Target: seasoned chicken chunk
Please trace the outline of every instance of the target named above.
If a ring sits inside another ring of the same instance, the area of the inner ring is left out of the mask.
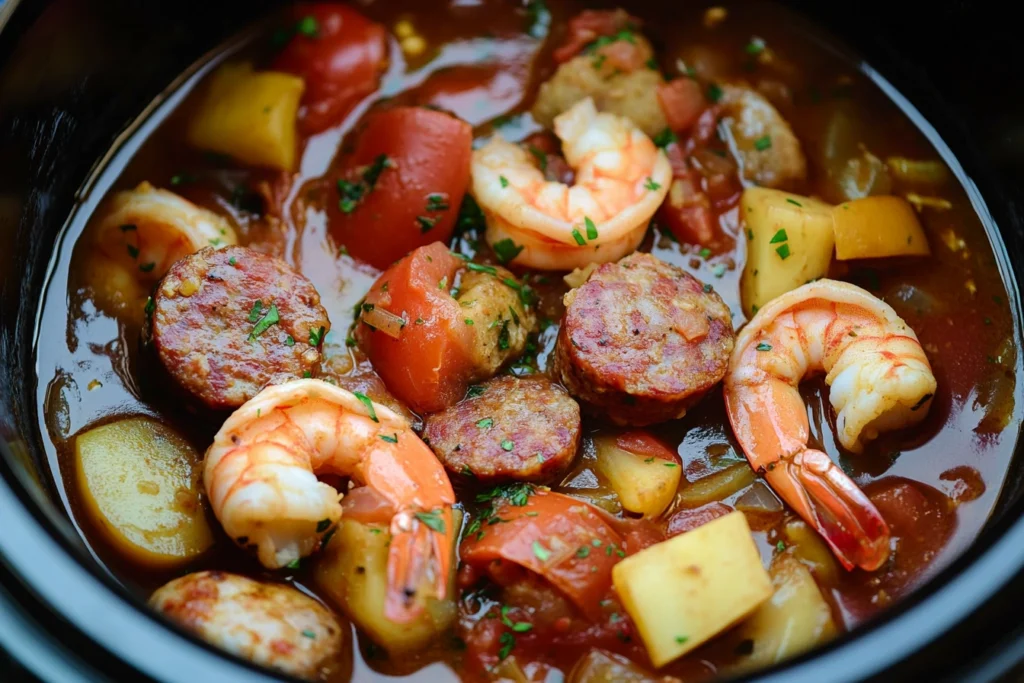
[[[729,85],[722,87],[722,95],[719,102],[724,114],[724,120],[733,137],[744,177],[760,186],[772,188],[791,188],[806,178],[806,160],[799,141],[784,118],[764,96],[752,89],[741,86]]]
[[[150,598],[150,605],[169,618],[214,645],[260,665],[309,680],[318,680],[340,664],[346,643],[347,631],[333,614],[319,603],[288,586],[261,582],[225,572],[203,571],[175,579],[157,590]]]

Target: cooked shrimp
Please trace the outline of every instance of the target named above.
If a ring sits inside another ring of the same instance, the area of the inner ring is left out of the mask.
[[[153,282],[162,277],[174,262],[207,246],[224,246],[238,243],[235,231],[226,219],[206,209],[199,207],[170,191],[155,188],[149,182],[142,182],[135,189],[116,193],[95,232],[95,245],[108,257],[135,274],[140,281]]]
[[[148,602],[153,608],[215,646],[264,666],[307,679],[318,679],[325,672],[338,668],[346,644],[348,631],[330,611],[311,598],[288,586],[261,582],[225,572],[203,571],[177,578],[155,591]]]
[[[889,528],[870,500],[824,452],[808,448],[809,425],[797,385],[809,374],[825,371],[830,401],[837,414],[836,427],[841,445],[852,452],[862,452],[864,442],[884,432],[912,425],[924,419],[937,384],[917,336],[889,306],[856,285],[823,279],[783,294],[763,307],[739,334],[725,380],[725,400],[730,423],[752,467],[763,474],[779,495],[824,537],[847,570],[855,565],[870,571],[879,568],[889,554]]]
[[[528,151],[497,136],[472,155],[472,191],[487,219],[487,240],[492,245],[507,239],[524,248],[512,263],[548,270],[570,270],[590,264],[614,261],[634,251],[644,237],[650,218],[664,200],[673,175],[665,154],[627,118],[609,113],[599,113],[590,98],[581,101],[555,119],[555,132],[562,141],[565,159],[576,171],[576,185],[548,182]]]
[[[255,548],[264,567],[280,568],[318,549],[342,515],[341,496],[332,486],[318,481],[317,475],[330,474],[348,477],[390,513],[392,541],[388,560],[388,591],[384,614],[393,621],[406,624],[422,611],[421,589],[441,599],[445,597],[451,549],[458,531],[452,527],[453,490],[444,469],[406,420],[387,408],[321,380],[304,379],[267,387],[228,417],[206,454],[204,483],[213,511],[227,533],[241,545]]]

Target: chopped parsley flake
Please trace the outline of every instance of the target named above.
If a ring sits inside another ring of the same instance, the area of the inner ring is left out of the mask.
[[[506,451],[512,451],[514,447],[514,442],[508,439],[504,439],[500,444],[501,448]]]
[[[586,242],[579,230],[575,228],[573,228],[571,233],[577,245],[582,246],[586,245]]]
[[[445,524],[444,520],[439,512],[435,511],[430,512],[418,512],[414,514],[416,518],[432,530],[442,534],[446,533]]]
[[[661,185],[653,180],[651,177],[647,177],[644,186],[646,190],[652,191],[656,191],[660,189]]]
[[[540,170],[544,173],[547,171],[547,154],[542,150],[533,145],[528,145],[528,151],[537,159]]]
[[[247,338],[248,342],[253,342],[271,326],[280,322],[279,314],[275,304],[272,303],[270,307],[264,315],[255,324]],[[253,309],[250,313],[249,320],[252,321],[254,317],[253,312],[258,316],[259,310],[255,304]],[[257,302],[261,309],[262,305],[261,302]]]
[[[499,181],[501,185],[502,188],[506,188],[509,186],[509,182],[507,178],[506,177],[502,175],[503,176],[499,176]]]
[[[786,197],[786,202],[794,205],[798,207],[802,207],[802,204],[791,198]]]
[[[286,346],[290,347],[294,346],[295,342],[294,338],[290,335],[288,335],[284,343]]]
[[[432,193],[427,196],[426,210],[430,212],[440,211],[444,211],[448,210],[449,206],[446,195],[439,193]]]
[[[319,27],[316,18],[312,16],[305,16],[296,24],[296,31],[302,35],[310,38],[314,38],[318,37]]]
[[[773,244],[782,243],[787,241],[788,237],[787,233],[785,229],[779,229],[773,236],[768,243]]]
[[[659,148],[664,148],[677,141],[678,139],[677,135],[668,127],[653,137],[653,141]]]
[[[515,244],[511,238],[506,238],[493,243],[492,248],[499,261],[504,264],[514,259],[524,248],[524,246]]]
[[[762,352],[766,352],[772,350],[772,345],[765,342],[761,342],[755,347],[757,351]]]
[[[783,244],[776,248],[776,252],[782,260],[787,259],[791,254],[790,249],[788,244]]]
[[[416,220],[420,227],[421,233],[424,234],[428,232],[435,226],[437,219],[424,216],[417,216]]]
[[[380,437],[383,441],[391,443],[397,443],[398,441],[397,433],[393,435],[380,435]]]
[[[754,141],[754,148],[758,151],[764,151],[772,147],[772,143],[770,135],[766,135],[761,137]]]
[[[497,269],[493,266],[486,265],[469,262],[466,267],[470,270],[484,273],[492,275],[497,275]]]
[[[598,232],[595,224],[590,218],[585,216],[584,221],[586,231],[587,239],[590,240],[594,240],[598,238]]]
[[[372,400],[364,394],[360,392],[353,392],[353,394],[366,408],[370,419],[375,422],[379,422]]]
[[[720,100],[723,94],[721,87],[713,83],[708,86],[707,93],[708,98],[711,102],[716,103]]]
[[[488,418],[484,418],[476,422],[476,426],[480,428],[490,428],[493,424],[493,419],[489,417]]]
[[[541,562],[545,562],[550,558],[551,552],[543,546],[540,542],[535,540],[532,545],[532,549],[534,554]]]
[[[318,330],[311,328],[309,334],[309,344],[312,346],[319,346],[324,339],[326,332],[325,326],[320,326]]]

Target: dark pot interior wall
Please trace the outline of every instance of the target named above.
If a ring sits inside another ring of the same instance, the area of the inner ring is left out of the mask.
[[[13,456],[29,465],[41,451],[36,443],[31,348],[35,311],[47,264],[56,235],[75,202],[75,191],[118,133],[158,92],[203,52],[274,3],[269,0],[175,0],[57,0],[48,3],[24,0],[0,35],[0,442],[6,441]],[[1014,22],[999,19],[995,3],[936,2],[923,9],[918,4],[871,0],[855,4],[804,1],[791,2],[854,46],[925,114],[952,148],[983,193],[1004,236],[1020,282],[1024,240],[1024,206],[1020,203],[1024,178],[1024,63]],[[906,663],[904,673],[921,674],[929,668],[963,681],[963,673],[948,666],[1014,638],[1020,619],[1002,622],[997,603],[982,620],[992,628],[959,633],[955,655],[950,654],[948,641],[932,648],[925,661]],[[4,452],[0,458],[0,475],[23,477],[22,470]],[[1024,590],[1002,595],[1003,604],[1024,604]],[[1024,471],[1019,466],[1007,490],[1020,492]],[[43,494],[49,486],[46,473],[40,473],[38,490]],[[1008,510],[1016,496],[1005,496],[1001,509]]]

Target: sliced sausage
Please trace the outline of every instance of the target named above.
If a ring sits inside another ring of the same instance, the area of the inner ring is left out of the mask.
[[[607,416],[613,423],[643,426],[679,417],[724,377],[734,341],[730,311],[717,293],[680,269],[648,254],[636,253],[616,262],[598,267],[586,283],[565,295],[566,312],[555,346],[553,372],[573,395],[587,403],[593,411]]]
[[[165,368],[178,385],[213,409],[237,408],[268,384],[316,375],[320,368],[322,340],[331,326],[314,285],[281,260],[243,247],[234,246],[216,250],[209,247],[176,262],[156,288],[147,334]]]
[[[581,434],[579,406],[561,387],[544,377],[537,376],[522,378],[502,376],[480,385],[476,395],[427,419],[423,437],[451,473],[475,477],[482,482],[517,481],[551,481],[565,472],[575,457]]]

